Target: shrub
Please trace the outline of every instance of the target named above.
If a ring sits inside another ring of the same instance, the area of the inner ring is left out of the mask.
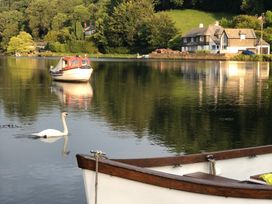
[[[62,44],[58,42],[50,42],[52,43],[48,43],[47,47],[48,45],[47,49],[53,52],[57,52],[64,53],[68,51],[67,48],[68,47],[64,44]]]
[[[94,44],[94,43],[87,41],[70,41],[69,43],[63,44],[58,42],[54,42],[48,43],[48,49],[53,52],[68,53],[66,52],[75,53],[98,53],[98,49],[97,48]]]
[[[110,54],[129,54],[130,52],[128,48],[124,47],[111,47],[107,48],[106,52]]]

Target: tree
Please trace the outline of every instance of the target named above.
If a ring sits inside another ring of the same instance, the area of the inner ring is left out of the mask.
[[[260,26],[260,21],[254,16],[242,15],[238,15],[233,18],[232,23],[234,28],[251,28],[257,30],[259,30],[261,25]]]
[[[62,13],[58,13],[58,14],[54,16],[52,22],[51,26],[52,30],[55,30],[56,31],[61,29],[64,28],[65,24],[68,20],[68,18],[66,14]]]
[[[139,40],[138,44],[142,44],[142,48],[146,48],[147,50],[145,51],[150,51],[155,49],[158,48],[167,48],[168,46],[169,41],[176,35],[177,35],[177,29],[173,21],[167,14],[163,13],[158,13],[149,19],[148,19],[139,31]]]
[[[1,48],[5,50],[9,41],[12,36],[17,35],[22,27],[23,19],[23,15],[21,12],[14,10],[12,11],[7,11],[0,13],[0,32]]]
[[[272,11],[267,11],[265,14],[265,22],[266,26],[271,26],[272,28]]]
[[[183,6],[184,0],[156,0],[155,3],[155,9],[158,10],[176,9],[181,8]]]
[[[154,13],[153,4],[152,6],[152,1],[148,0],[139,0],[137,1],[132,1],[124,2],[115,7],[113,13],[107,20],[107,25],[105,33],[109,44],[109,46],[116,47],[130,47],[134,46],[135,40],[139,29],[142,25],[146,18],[150,18]]]
[[[228,18],[222,18],[219,23],[222,27],[227,28],[233,27],[232,26],[232,21],[227,19]]]
[[[44,0],[33,0],[29,5],[26,12],[27,12],[28,16],[29,26],[32,32],[32,35],[36,38],[41,38],[45,36],[50,29],[52,20],[57,13],[57,0],[50,0],[52,1]]]
[[[262,13],[264,10],[263,0],[242,0],[241,9],[243,11],[247,14],[251,14],[253,15]]]
[[[7,52],[10,53],[17,53],[15,52],[22,53],[26,53],[33,52],[35,49],[35,43],[33,40],[31,35],[25,32],[20,32],[16,37],[12,37],[9,42],[8,45]]]

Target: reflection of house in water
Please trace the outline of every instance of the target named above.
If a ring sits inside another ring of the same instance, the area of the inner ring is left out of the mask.
[[[174,62],[164,61],[159,62],[153,62],[152,67],[158,69],[162,72],[173,71],[181,78],[188,81],[198,81],[198,90],[199,104],[201,105],[205,95],[205,100],[209,100],[215,104],[217,104],[220,97],[228,98],[231,104],[243,104],[245,100],[247,101],[254,98],[257,98],[257,103],[260,103],[262,98],[262,93],[265,83],[264,81],[268,80],[269,76],[269,62],[254,62],[220,61],[178,61]]]
[[[90,84],[91,83],[70,83],[58,82],[54,82],[52,85],[52,89],[56,94],[61,102],[63,104],[73,108],[80,108],[87,109],[91,102],[93,95],[93,90]]]
[[[205,88],[202,84],[199,90],[200,102],[203,92],[204,87],[206,90],[206,95],[209,94],[207,91],[208,86],[211,93],[210,94],[214,96],[214,102],[217,103],[218,101],[219,95],[230,98],[230,102],[234,104],[243,104],[246,96],[247,100],[254,97],[255,94],[259,95],[258,100],[261,100],[263,85],[263,80],[267,80],[269,76],[269,63],[265,62],[241,62],[227,61],[225,62],[220,62],[220,67],[218,76],[213,79],[215,83],[213,87],[209,86],[212,84],[207,84],[207,79],[205,79]],[[200,84],[204,83],[200,79]]]

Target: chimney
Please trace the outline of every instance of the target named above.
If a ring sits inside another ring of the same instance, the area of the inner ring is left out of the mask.
[[[199,28],[203,28],[204,27],[203,23],[200,23],[199,26]]]

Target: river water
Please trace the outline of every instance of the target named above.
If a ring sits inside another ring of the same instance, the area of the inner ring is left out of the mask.
[[[79,153],[89,154],[90,150],[101,150],[107,153],[108,157],[120,158],[135,157],[150,157],[170,155],[176,155],[262,145],[272,144],[272,84],[271,67],[270,63],[248,62],[188,61],[131,60],[91,59],[94,70],[90,83],[68,83],[52,82],[48,72],[49,66],[57,64],[59,58],[30,58],[0,57],[0,204],[18,203],[22,204],[51,203],[65,204],[86,203],[82,176],[81,171],[77,166],[75,155]],[[55,139],[41,139],[33,138],[30,134],[49,128],[62,130],[60,115],[64,110],[68,112],[67,122],[69,131],[69,136]]]

